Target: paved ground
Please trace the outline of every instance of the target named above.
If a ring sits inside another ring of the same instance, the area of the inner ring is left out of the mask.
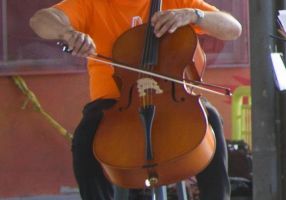
[[[12,198],[0,198],[0,200],[81,200],[81,199],[78,194],[73,194],[75,195],[67,195],[51,196],[44,196],[28,197]],[[252,198],[246,197],[234,197],[230,199],[233,200],[252,200]]]
[[[54,196],[50,195],[44,196],[25,197],[9,198],[0,198],[0,200],[81,200],[80,196],[77,194],[74,194],[70,195],[58,195]]]
[[[51,196],[44,196],[28,197],[12,198],[0,198],[0,200],[81,200],[81,199],[78,194],[73,194],[75,195],[67,195]],[[233,200],[252,200],[252,198],[246,197],[234,197],[230,199]]]

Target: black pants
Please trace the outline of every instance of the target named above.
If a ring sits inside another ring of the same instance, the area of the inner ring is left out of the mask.
[[[112,200],[113,192],[112,186],[104,176],[103,171],[100,165],[94,157],[92,150],[93,138],[97,128],[103,116],[103,110],[112,106],[117,101],[110,99],[103,100],[97,100],[86,105],[83,110],[83,116],[81,121],[75,131],[75,132],[72,144],[73,160],[74,173],[80,190],[80,194],[83,200]],[[208,119],[215,133],[217,146],[214,157],[210,164],[204,171],[197,175],[198,184],[200,191],[200,200],[230,200],[230,185],[228,177],[227,152],[223,131],[221,117],[217,111],[209,102],[204,100],[204,103],[208,113]]]

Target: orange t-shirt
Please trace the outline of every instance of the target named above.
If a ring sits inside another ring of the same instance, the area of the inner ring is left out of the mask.
[[[68,17],[73,27],[79,31],[89,34],[96,44],[96,52],[111,58],[111,53],[113,44],[120,34],[133,26],[134,24],[147,21],[149,8],[150,0],[63,0],[63,1],[55,5],[55,7],[63,11]],[[91,101],[100,98],[119,98],[120,93],[112,76],[114,72],[114,68],[111,66],[90,61],[88,63],[88,67],[90,86],[90,93]],[[196,8],[207,11],[216,11],[217,8],[208,4],[202,0],[164,0],[162,6],[162,10],[180,8]],[[196,31],[199,31],[197,27],[195,27]]]

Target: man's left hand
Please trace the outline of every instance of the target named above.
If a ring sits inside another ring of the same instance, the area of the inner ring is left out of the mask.
[[[159,11],[154,14],[151,20],[151,23],[154,27],[154,32],[157,37],[161,37],[163,35],[167,32],[171,33],[175,32],[177,28],[184,26],[196,21],[196,17],[197,17],[194,12],[194,9],[173,9],[175,10],[171,10]]]

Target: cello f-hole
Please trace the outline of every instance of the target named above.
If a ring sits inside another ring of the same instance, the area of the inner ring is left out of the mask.
[[[171,91],[173,101],[177,103],[183,102],[186,100],[184,99],[186,98],[182,97],[178,100],[177,96],[176,95],[176,90],[175,83],[173,82],[171,82],[171,89],[172,93]]]
[[[128,109],[131,105],[132,103],[132,95],[135,84],[133,84],[130,88],[129,90],[128,97],[127,105],[125,106],[119,107],[119,109],[117,109],[121,112]]]

